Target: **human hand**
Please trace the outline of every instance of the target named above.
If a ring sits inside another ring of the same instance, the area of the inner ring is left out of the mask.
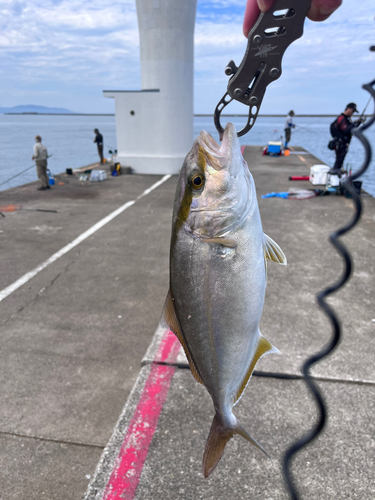
[[[244,18],[243,28],[243,32],[246,38],[248,36],[249,32],[258,18],[260,12],[267,12],[272,6],[275,0],[247,0]],[[343,0],[312,0],[311,6],[307,16],[310,19],[314,21],[325,21],[341,4]]]
[[[362,125],[360,124],[365,123],[366,119],[365,117],[362,117],[358,118],[355,122],[354,120],[354,125],[357,126]]]

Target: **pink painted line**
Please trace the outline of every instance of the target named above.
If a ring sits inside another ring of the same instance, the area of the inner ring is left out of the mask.
[[[241,148],[241,154],[243,154],[246,147],[247,146],[242,145]]]
[[[133,500],[153,436],[157,427],[159,417],[168,394],[175,367],[166,365],[153,364],[130,423],[114,468],[103,496],[103,500]],[[154,359],[160,362],[172,362],[176,361],[181,345],[172,331],[166,331]]]

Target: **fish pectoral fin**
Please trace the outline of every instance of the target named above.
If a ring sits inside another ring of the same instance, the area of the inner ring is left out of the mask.
[[[282,250],[277,243],[264,233],[264,239],[263,243],[264,253],[265,258],[273,261],[282,265],[287,265],[287,260],[285,255]]]
[[[235,248],[237,245],[236,241],[225,237],[215,237],[211,238],[201,237],[200,238],[203,242],[210,243],[220,244],[221,245],[230,248]]]
[[[215,414],[207,441],[203,458],[203,469],[204,477],[207,478],[215,468],[223,455],[226,444],[236,434],[241,436],[263,452],[269,458],[269,456],[262,446],[246,432],[232,414],[235,420],[235,424],[227,427],[221,420],[218,414]]]
[[[279,350],[276,348],[269,342],[260,334],[260,336],[256,352],[251,361],[248,369],[245,376],[242,381],[237,391],[234,404],[238,402],[242,395],[251,377],[256,365],[260,358],[266,354],[275,353],[279,353]]]
[[[176,314],[172,298],[171,291],[169,290],[166,298],[162,314],[161,320],[161,324],[170,328],[171,330],[176,336],[180,342],[184,350],[186,356],[188,360],[191,371],[194,377],[199,383],[203,384],[203,382],[196,367],[187,345],[183,337]]]

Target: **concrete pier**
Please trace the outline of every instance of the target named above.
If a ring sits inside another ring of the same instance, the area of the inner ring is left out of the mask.
[[[0,206],[17,205],[26,209],[59,210],[55,213],[15,210],[0,218],[2,267],[0,292],[10,291],[1,301],[0,479],[2,500],[32,500],[101,499],[153,366],[164,331],[152,342],[168,286],[168,257],[172,207],[177,177],[135,175],[112,177],[102,183],[84,183],[71,176],[60,175],[53,189],[39,193],[34,183],[2,192]],[[212,403],[204,388],[194,381],[181,355],[165,361],[166,370],[174,370],[142,468],[134,499],[221,499],[232,498],[287,499],[280,471],[280,459],[286,447],[313,424],[317,412],[302,380],[282,377],[299,375],[302,361],[326,344],[331,326],[315,304],[315,293],[336,280],[343,264],[328,242],[328,234],[352,216],[351,200],[336,195],[304,200],[260,199],[260,195],[272,191],[286,191],[291,187],[310,188],[309,182],[288,182],[289,175],[307,175],[311,165],[322,162],[296,147],[289,157],[262,157],[261,147],[247,147],[243,153],[256,182],[264,231],[279,243],[288,258],[288,267],[268,265],[268,287],[260,331],[282,352],[259,361],[257,370],[235,412],[242,425],[268,450],[273,462],[238,436],[229,443],[221,463],[207,481],[201,475],[201,459],[213,414]],[[363,196],[364,212],[360,225],[344,239],[354,258],[354,275],[344,290],[330,299],[343,323],[343,341],[334,354],[312,370],[323,390],[330,411],[326,433],[296,458],[293,470],[303,498],[354,498],[369,499],[374,497],[374,405],[375,379],[373,367],[375,326],[374,293],[375,199]],[[11,287],[26,275],[25,282],[11,291]]]

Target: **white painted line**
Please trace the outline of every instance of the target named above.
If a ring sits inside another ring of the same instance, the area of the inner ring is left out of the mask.
[[[23,276],[0,292],[0,302],[26,283],[49,265],[54,262],[104,226],[138,201],[169,179],[172,175],[165,175],[163,178],[154,184],[135,199],[136,200],[129,201],[107,216],[98,222],[67,245],[54,254],[44,262],[31,271],[27,273]]]

